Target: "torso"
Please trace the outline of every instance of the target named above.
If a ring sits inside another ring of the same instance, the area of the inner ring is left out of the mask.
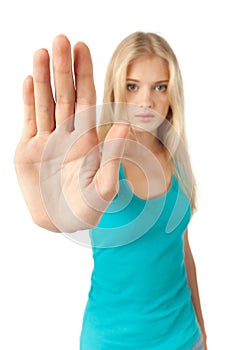
[[[110,350],[141,349],[145,350],[190,349],[201,334],[192,304],[191,295],[185,271],[183,241],[183,235],[191,218],[191,208],[188,199],[183,192],[176,177],[172,174],[172,187],[166,195],[156,199],[147,201],[138,198],[131,193],[130,185],[123,168],[124,167],[134,187],[134,193],[142,197],[147,193],[143,190],[139,192],[140,186],[145,190],[146,177],[141,169],[147,169],[149,164],[153,163],[153,171],[150,175],[150,180],[154,175],[154,181],[158,183],[159,173],[160,168],[160,176],[164,171],[167,187],[171,181],[166,160],[162,158],[157,161],[152,157],[143,157],[141,153],[134,152],[138,157],[130,158],[128,153],[120,164],[119,175],[119,192],[107,209],[97,227],[93,228],[90,233],[93,250],[94,265],[88,301],[85,312],[80,342],[80,350],[91,350],[95,349]],[[160,195],[154,191],[153,195]]]

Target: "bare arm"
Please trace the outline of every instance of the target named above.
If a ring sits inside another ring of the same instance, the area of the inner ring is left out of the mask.
[[[191,292],[192,301],[194,306],[198,321],[200,325],[204,342],[204,350],[207,350],[207,343],[206,345],[207,338],[202,311],[201,306],[200,298],[198,288],[198,284],[197,280],[196,269],[194,260],[189,243],[188,236],[188,229],[185,233],[184,238],[184,246],[185,260],[185,264],[188,282]]]

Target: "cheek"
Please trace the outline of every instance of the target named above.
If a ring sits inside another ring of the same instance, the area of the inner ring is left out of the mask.
[[[159,112],[164,116],[166,117],[168,113],[170,105],[169,101],[167,97],[168,96],[164,96],[164,97],[159,99],[159,101],[157,101],[157,106],[158,112]]]
[[[136,101],[135,96],[135,94],[126,93],[125,98],[126,100],[125,101],[129,103],[134,103],[132,102]]]
[[[169,111],[170,107],[170,106],[169,102],[167,102],[165,109],[165,115],[166,117]]]

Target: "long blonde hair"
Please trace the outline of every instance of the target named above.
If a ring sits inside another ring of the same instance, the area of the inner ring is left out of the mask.
[[[126,84],[127,71],[130,64],[136,59],[142,56],[158,56],[166,60],[168,64],[169,74],[168,95],[170,106],[166,119],[168,123],[164,124],[160,127],[159,138],[172,155],[169,159],[181,185],[189,199],[192,207],[192,212],[196,211],[196,186],[195,181],[191,167],[190,158],[188,154],[188,148],[185,129],[184,108],[184,98],[182,77],[177,59],[172,49],[166,40],[158,34],[153,33],[135,32],[124,39],[118,46],[112,56],[106,73],[103,102],[105,106],[101,115],[98,131],[99,142],[103,142],[114,121],[113,103],[125,102]]]

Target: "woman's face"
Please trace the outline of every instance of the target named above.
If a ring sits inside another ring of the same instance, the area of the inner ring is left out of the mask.
[[[136,59],[129,65],[126,80],[126,102],[137,106],[134,115],[130,117],[136,125],[151,129],[149,124],[159,124],[155,122],[155,116],[159,116],[162,119],[166,118],[169,110],[169,102],[167,90],[169,79],[169,71],[167,62],[163,59],[157,56],[147,56]],[[159,123],[161,124],[161,119]]]

